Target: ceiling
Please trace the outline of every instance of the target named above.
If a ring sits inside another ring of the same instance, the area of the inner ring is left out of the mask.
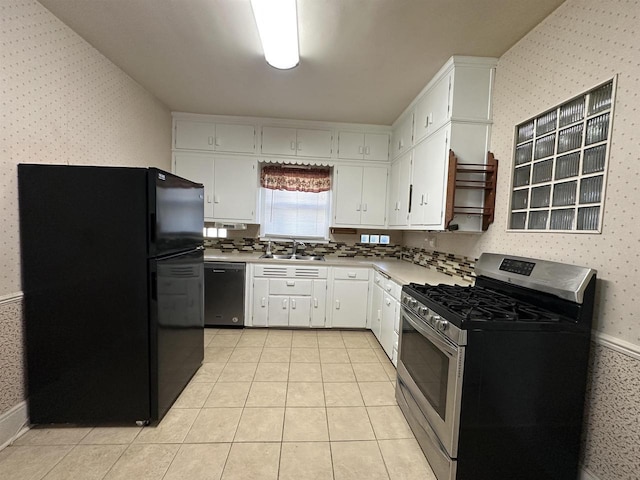
[[[297,0],[301,58],[299,66],[289,71],[280,71],[268,66],[264,60],[249,0],[39,0],[42,4],[173,111],[213,114],[286,118],[390,125],[451,55],[500,56],[564,1],[555,0]]]

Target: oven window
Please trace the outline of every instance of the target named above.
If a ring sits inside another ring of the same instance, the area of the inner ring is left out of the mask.
[[[402,320],[402,343],[400,351],[401,361],[424,396],[444,422],[445,421],[446,401],[449,365],[449,357],[411,326],[408,321]]]

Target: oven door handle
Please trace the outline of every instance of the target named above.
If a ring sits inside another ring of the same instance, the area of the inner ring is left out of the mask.
[[[408,321],[411,326],[430,341],[442,351],[451,357],[457,354],[458,350],[455,346],[442,339],[431,327],[423,325],[415,321],[407,311],[403,311],[403,317]]]

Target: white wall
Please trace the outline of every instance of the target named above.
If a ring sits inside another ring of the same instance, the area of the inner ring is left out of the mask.
[[[2,103],[0,118],[0,208],[2,223],[0,236],[0,415],[23,399],[22,330],[19,235],[18,220],[17,163],[45,163],[144,166],[151,165],[170,170],[171,124],[170,110],[34,0],[0,0],[0,80]]]

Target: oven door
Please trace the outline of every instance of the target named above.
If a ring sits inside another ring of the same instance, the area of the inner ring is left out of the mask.
[[[412,416],[419,420],[432,442],[437,441],[439,449],[444,449],[449,458],[456,458],[457,451],[465,346],[457,346],[403,307],[401,313],[400,350],[398,364],[398,373],[399,379],[398,394],[405,397],[409,395],[413,398],[405,398],[405,404],[413,406]]]

